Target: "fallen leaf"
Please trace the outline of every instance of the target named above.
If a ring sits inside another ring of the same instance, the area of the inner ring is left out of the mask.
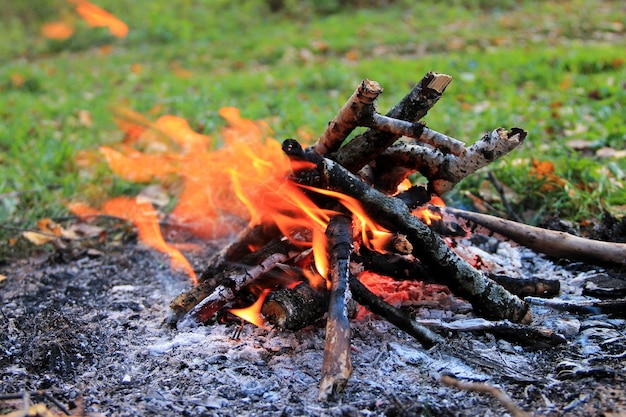
[[[90,112],[87,110],[79,110],[78,115],[79,123],[81,126],[90,127],[93,125],[93,121]]]
[[[61,231],[62,229],[60,225],[59,225],[49,218],[42,218],[37,223],[37,228],[42,232],[46,234],[52,235],[61,236]]]
[[[4,275],[0,274],[0,283],[6,280],[8,278]]]
[[[112,35],[118,37],[125,37],[129,30],[126,24],[112,14],[86,0],[69,0],[77,5],[76,11],[85,21],[89,25],[93,27],[107,27]]]
[[[143,69],[143,66],[139,63],[135,63],[133,64],[132,64],[130,69],[132,73],[137,74],[141,73]]]
[[[100,236],[100,235],[104,230],[103,228],[93,225],[85,223],[76,223],[78,224],[73,224],[67,228],[63,228],[61,231],[61,236],[66,239],[71,240],[76,240],[80,239]]]
[[[598,157],[613,158],[622,158],[626,157],[626,150],[617,150],[613,148],[607,147],[603,147],[597,150],[595,155]]]
[[[26,81],[26,78],[22,75],[18,73],[12,73],[11,75],[10,73],[10,78],[12,87],[18,89],[22,87]]]
[[[32,243],[36,245],[42,245],[50,242],[54,240],[58,239],[58,236],[47,234],[40,232],[28,231],[22,232],[22,236]]]
[[[56,21],[58,22],[53,22],[42,25],[40,31],[43,36],[49,39],[58,40],[63,40],[68,38],[72,36],[74,32],[73,26],[67,22],[61,21]]]

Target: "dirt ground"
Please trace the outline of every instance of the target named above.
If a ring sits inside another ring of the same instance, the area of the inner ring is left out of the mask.
[[[311,326],[296,332],[268,331],[246,324],[239,339],[233,339],[238,323],[198,325],[175,329],[164,325],[169,301],[189,285],[186,278],[172,273],[166,258],[130,241],[91,249],[37,250],[29,258],[0,262],[0,274],[6,277],[0,284],[1,303],[0,338],[0,394],[31,392],[32,401],[45,403],[49,410],[64,416],[65,412],[49,400],[53,398],[73,415],[144,416],[494,416],[508,415],[501,403],[489,394],[463,391],[440,383],[442,374],[501,388],[518,407],[538,416],[626,416],[626,321],[623,314],[576,314],[533,305],[533,325],[558,331],[568,342],[555,347],[530,347],[483,332],[442,332],[448,343],[426,351],[415,340],[383,321],[371,318],[352,323],[352,354],[354,371],[346,391],[325,404],[316,401],[324,346],[324,326]],[[528,275],[544,274],[562,280],[562,298],[581,300],[580,289],[588,279],[601,275],[623,281],[625,272],[569,263],[556,264],[525,249],[520,258]],[[472,317],[471,313],[457,313],[434,309],[420,309],[418,317],[451,320]],[[0,414],[20,409],[22,400],[1,399]],[[213,249],[192,257],[193,268],[201,272],[203,261]]]

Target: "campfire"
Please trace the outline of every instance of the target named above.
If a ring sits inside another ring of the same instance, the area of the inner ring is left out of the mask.
[[[206,154],[212,138],[194,132],[184,120],[168,115],[153,123],[127,123],[140,117],[127,111],[118,113],[119,126],[127,133],[124,145],[117,149],[104,147],[100,150],[113,170],[124,178],[141,181],[178,175],[184,180],[178,204],[168,218],[169,227],[186,230],[207,240],[239,233],[235,239],[215,254],[198,277],[179,250],[166,243],[159,229],[157,215],[148,199],[115,198],[96,211],[82,204],[71,205],[74,212],[82,216],[103,213],[132,220],[138,228],[141,241],[170,255],[173,267],[188,273],[194,286],[171,301],[169,323],[181,328],[191,323],[206,322],[226,311],[260,327],[298,330],[326,318],[326,338],[318,398],[323,401],[344,389],[351,375],[350,319],[366,310],[389,321],[428,348],[444,342],[443,337],[401,307],[424,282],[444,285],[455,295],[468,301],[476,315],[489,320],[487,327],[505,334],[522,329],[528,341],[540,339],[551,346],[565,341],[559,334],[531,326],[529,303],[522,296],[549,296],[559,293],[558,281],[534,281],[497,274],[482,257],[456,249],[456,239],[477,233],[502,236],[553,256],[625,265],[626,245],[595,242],[445,206],[441,197],[470,174],[500,158],[524,142],[527,133],[518,127],[493,129],[470,146],[419,122],[441,97],[452,78],[448,75],[428,72],[399,103],[384,116],[375,110],[375,99],[384,91],[375,81],[363,80],[314,145],[307,147],[293,139],[260,141],[270,130],[264,125],[241,118],[237,109],[227,108],[219,112],[231,125],[224,131],[224,147]],[[427,185],[413,185],[407,178],[417,172],[426,179]],[[369,128],[364,132],[347,139],[357,127]]]

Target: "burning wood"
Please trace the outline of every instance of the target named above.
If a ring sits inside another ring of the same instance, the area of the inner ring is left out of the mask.
[[[426,206],[432,197],[446,193],[465,177],[508,153],[525,140],[526,132],[518,128],[493,130],[469,148],[456,139],[427,128],[420,120],[437,103],[451,79],[449,75],[429,73],[385,116],[376,113],[374,102],[383,89],[374,81],[364,80],[313,146],[304,149],[295,139],[285,140],[281,147],[288,161],[254,159],[265,181],[244,188],[243,175],[232,173],[234,191],[251,213],[250,225],[229,245],[212,258],[198,280],[198,285],[172,301],[173,323],[188,318],[205,321],[236,298],[240,292],[255,285],[266,288],[249,292],[267,294],[269,287],[260,281],[272,274],[288,274],[289,283],[274,286],[265,300],[259,298],[254,306],[254,315],[262,314],[274,327],[294,330],[312,324],[326,314],[326,340],[318,398],[324,401],[345,387],[351,374],[349,305],[352,299],[414,337],[426,348],[442,343],[443,338],[432,330],[490,331],[506,338],[525,337],[536,345],[554,345],[564,341],[558,334],[529,326],[530,314],[529,305],[515,294],[543,296],[558,293],[559,287],[548,280],[522,281],[481,270],[459,256],[440,235],[465,236],[465,220],[491,228],[496,227],[452,209],[439,208],[439,217],[445,212],[456,221],[422,219],[411,212],[416,206]],[[469,300],[476,314],[497,321],[476,323],[457,330],[444,323],[421,322],[375,295],[359,278],[364,271],[405,280],[416,280],[446,284],[455,294]],[[397,194],[399,184],[417,170],[428,179],[428,188],[416,186]],[[369,127],[367,131],[341,146],[348,135],[358,126]]]

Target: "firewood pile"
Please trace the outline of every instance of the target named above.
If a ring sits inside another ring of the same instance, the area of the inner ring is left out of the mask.
[[[294,139],[283,141],[283,152],[290,158],[291,170],[284,174],[284,187],[298,190],[311,205],[305,210],[317,225],[317,229],[292,209],[283,209],[280,216],[293,220],[286,226],[267,218],[256,219],[235,240],[212,257],[194,287],[175,298],[170,305],[172,313],[169,322],[180,327],[189,322],[205,322],[240,300],[254,294],[256,323],[295,331],[326,316],[326,339],[318,398],[323,402],[346,387],[352,371],[350,352],[350,318],[356,302],[411,335],[426,349],[443,343],[443,336],[414,318],[408,311],[392,306],[373,293],[359,278],[365,271],[398,279],[434,282],[447,285],[454,294],[471,303],[474,313],[485,319],[481,328],[504,334],[523,333],[527,341],[540,339],[547,345],[562,343],[565,339],[554,332],[532,326],[529,304],[522,296],[548,296],[558,294],[558,281],[534,281],[496,275],[457,254],[447,235],[496,234],[550,255],[599,263],[626,265],[626,245],[591,241],[562,233],[533,228],[506,220],[456,209],[431,205],[435,198],[443,196],[464,178],[508,153],[524,142],[527,133],[519,128],[496,128],[470,146],[428,127],[420,121],[438,101],[451,81],[448,75],[430,72],[395,106],[384,116],[375,110],[375,99],[384,91],[377,82],[364,79],[314,145],[304,148]],[[427,186],[407,185],[407,177],[417,172],[427,179]],[[365,131],[343,144],[356,127],[367,127]]]

